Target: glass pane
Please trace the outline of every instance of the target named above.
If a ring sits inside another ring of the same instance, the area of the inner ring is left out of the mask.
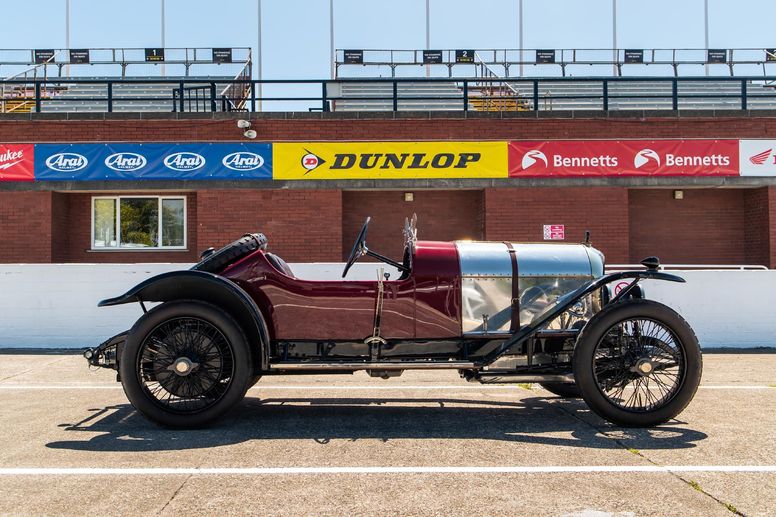
[[[112,247],[116,247],[115,224],[116,216],[115,199],[94,199],[94,239],[93,248]]]
[[[120,217],[121,225],[120,231],[121,247],[134,247],[138,248],[158,246],[158,198],[121,198],[120,203]]]
[[[184,199],[162,199],[162,246],[184,246]]]

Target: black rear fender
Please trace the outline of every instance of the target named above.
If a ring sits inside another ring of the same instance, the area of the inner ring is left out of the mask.
[[[268,327],[261,311],[253,300],[240,286],[225,278],[209,272],[190,270],[183,270],[164,273],[153,277],[137,285],[119,297],[103,300],[97,305],[100,307],[111,306],[135,302],[167,302],[179,300],[198,300],[217,306],[231,315],[241,327],[252,349],[256,374],[268,369],[269,339]]]

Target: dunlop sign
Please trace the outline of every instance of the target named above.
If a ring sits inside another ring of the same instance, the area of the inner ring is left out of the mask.
[[[273,145],[274,167],[273,178],[279,180],[387,179],[481,178],[507,177],[507,149],[504,142],[376,142],[330,143],[315,142],[299,143],[277,143]]]

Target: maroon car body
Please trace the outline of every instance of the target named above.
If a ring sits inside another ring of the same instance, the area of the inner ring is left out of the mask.
[[[412,369],[455,369],[466,380],[477,382],[537,382],[556,395],[583,398],[598,415],[621,425],[645,426],[660,423],[678,414],[692,399],[700,379],[701,357],[697,339],[688,324],[669,307],[644,298],[641,279],[683,282],[679,277],[661,271],[655,256],[643,260],[644,269],[604,274],[604,257],[589,244],[518,244],[507,242],[443,242],[418,240],[414,217],[404,228],[405,250],[401,263],[378,254],[366,246],[367,219],[351,251],[340,280],[300,279],[289,265],[271,251],[263,234],[249,234],[217,251],[207,250],[198,264],[188,270],[170,272],[145,280],[121,296],[100,302],[100,307],[139,302],[144,312],[132,328],[85,352],[89,364],[115,369],[132,404],[153,421],[176,428],[208,424],[238,403],[250,386],[266,375],[367,372],[372,377],[390,378]],[[396,278],[375,268],[375,280],[344,280],[352,265],[366,254],[398,271]],[[613,297],[607,285],[624,280],[628,285]],[[149,310],[147,303],[161,302]]]

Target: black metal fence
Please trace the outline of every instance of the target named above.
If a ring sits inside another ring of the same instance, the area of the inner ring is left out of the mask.
[[[776,77],[637,77],[573,78],[552,77],[511,79],[489,78],[369,78],[330,80],[263,80],[239,79],[214,81],[207,79],[86,79],[12,80],[0,81],[0,113],[12,111],[6,107],[27,104],[28,112],[61,111],[63,107],[70,111],[133,111],[145,111],[149,104],[155,104],[155,111],[284,111],[383,110],[387,111],[424,110],[536,111],[566,109],[622,110],[651,108],[672,110],[708,108],[713,109],[776,109]]]

